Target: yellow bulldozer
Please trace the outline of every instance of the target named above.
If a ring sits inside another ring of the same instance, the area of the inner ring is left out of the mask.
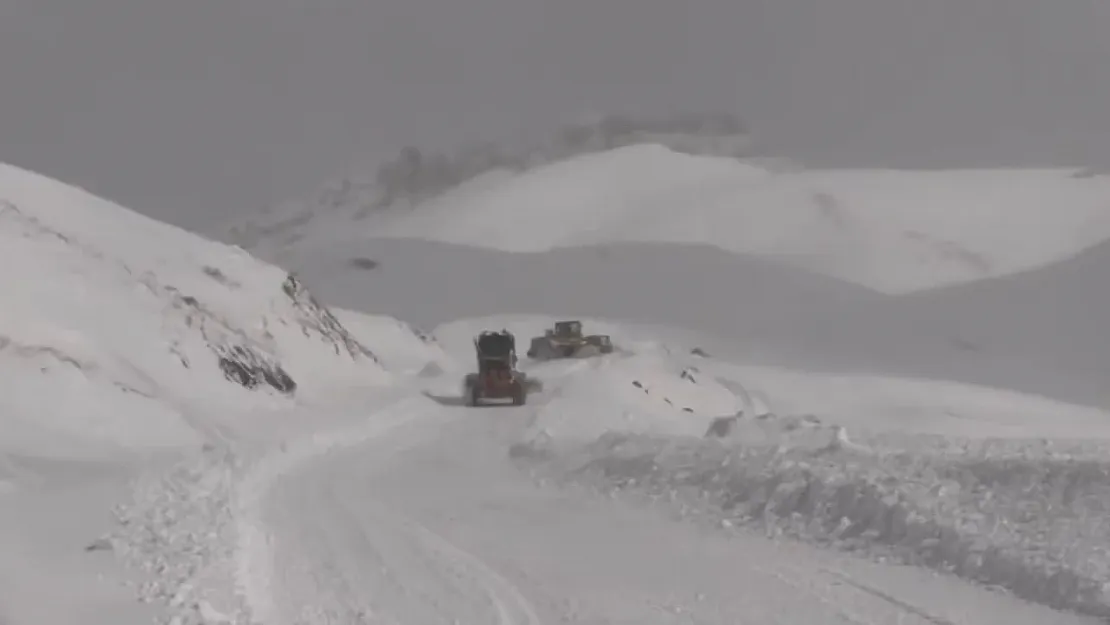
[[[526,354],[529,358],[537,360],[546,360],[564,358],[582,358],[612,353],[614,348],[609,335],[583,335],[581,321],[575,320],[557,321],[552,328],[546,329],[543,336],[533,338]]]

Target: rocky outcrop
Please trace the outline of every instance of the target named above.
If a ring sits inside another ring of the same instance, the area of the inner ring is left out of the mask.
[[[291,394],[295,392],[297,385],[290,375],[276,362],[242,345],[212,346],[213,350],[218,356],[219,367],[228,380],[235,382],[248,389],[253,389],[264,383],[282,393]]]
[[[375,355],[352,336],[329,310],[318,302],[293,273],[289,273],[281,288],[292,302],[295,310],[299,313],[297,320],[306,336],[315,335],[333,345],[337,356],[346,353],[353,358],[368,358],[375,362],[381,362]]]
[[[226,379],[251,390],[268,387],[287,395],[293,395],[299,385],[269,348],[206,306],[195,297],[180,293],[175,287],[167,286],[163,289],[172,296],[171,306],[184,316],[185,326],[199,332],[206,346],[216,357],[216,363]],[[286,325],[297,324],[304,336],[330,343],[337,355],[345,355],[353,359],[366,358],[379,363],[378,358],[350,334],[327,308],[319,303],[294,275],[290,274],[282,284],[282,292],[291,304],[291,309],[280,310],[284,306],[275,306],[275,312]],[[177,341],[171,347],[187,369],[192,366]],[[264,328],[269,324],[264,316],[261,321]],[[272,338],[268,330],[264,330],[265,337]]]

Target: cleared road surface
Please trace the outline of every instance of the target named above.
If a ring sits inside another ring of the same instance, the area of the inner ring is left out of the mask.
[[[514,430],[529,419],[531,407],[478,410],[426,402],[400,426],[363,445],[322,455],[278,482],[263,500],[262,517],[273,539],[273,577],[268,584],[275,615],[286,623],[376,623],[406,625],[672,624],[795,625],[1071,625],[1093,621],[1061,614],[922,569],[878,564],[800,544],[774,541],[753,533],[716,531],[573,490],[539,486],[512,464],[505,450]]]

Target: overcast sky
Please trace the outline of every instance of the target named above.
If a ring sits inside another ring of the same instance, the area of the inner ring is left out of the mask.
[[[613,111],[735,110],[775,152],[821,164],[919,166],[1110,163],[1110,2],[1103,0],[391,0],[0,0],[0,159],[70,181],[159,218],[200,230],[275,200],[309,193],[325,178],[408,143],[429,146],[537,132],[582,114]]]

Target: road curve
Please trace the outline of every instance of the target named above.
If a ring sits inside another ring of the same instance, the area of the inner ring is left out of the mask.
[[[1094,621],[1057,613],[920,569],[872,563],[797,543],[772,541],[755,534],[717,532],[574,491],[538,486],[508,461],[507,440],[532,408],[476,409],[435,405],[413,414],[412,420],[358,447],[326,453],[277,483],[264,498],[262,513],[274,548],[271,589],[277,624],[374,623],[405,625],[701,624],[756,625],[996,625],[1077,625]]]

